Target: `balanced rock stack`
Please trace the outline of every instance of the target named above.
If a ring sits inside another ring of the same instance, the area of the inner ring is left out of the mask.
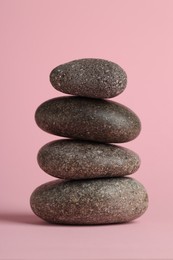
[[[125,89],[127,82],[126,74],[122,68],[115,63],[101,59],[80,59],[58,66],[51,72],[50,77],[51,84],[59,91],[76,96],[65,96],[52,99],[45,102],[39,106],[36,112],[35,117],[37,125],[43,130],[49,133],[60,136],[70,138],[53,141],[43,146],[38,153],[38,163],[41,168],[50,175],[65,180],[57,180],[46,183],[40,186],[32,193],[30,202],[33,212],[41,218],[51,223],[68,224],[78,224],[82,225],[91,224],[103,224],[128,222],[137,218],[143,214],[147,208],[148,204],[148,197],[145,188],[137,180],[125,176],[134,173],[140,167],[140,159],[138,155],[130,150],[110,143],[121,143],[130,141],[136,138],[140,132],[141,128],[140,120],[135,113],[125,106],[115,102],[104,99],[115,97]]]

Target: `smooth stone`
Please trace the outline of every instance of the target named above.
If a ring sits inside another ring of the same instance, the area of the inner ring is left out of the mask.
[[[89,98],[79,97],[66,96],[52,99],[47,101],[40,105],[36,111],[35,118],[37,125],[43,130],[49,133],[54,134],[60,136],[84,140],[96,141],[106,143],[121,143],[130,141],[134,139],[139,135],[141,128],[140,120],[134,112],[125,106],[115,102],[98,99],[93,99]]]
[[[31,207],[34,213],[42,219],[52,223],[63,224],[105,224],[129,222],[141,216],[146,210],[148,206],[148,197],[145,188],[137,181],[131,178],[122,177],[124,178],[116,178],[94,179],[87,180],[55,181],[49,182],[40,186],[32,193],[30,201]]]
[[[72,61],[59,66],[53,69],[50,75],[50,81],[53,87],[58,90],[64,93],[80,96],[90,97],[95,98],[111,98],[116,96],[123,92],[126,86],[127,82],[127,76],[124,70],[118,65],[110,61],[99,59],[87,58],[89,59],[81,59]]]
[[[139,168],[140,164],[140,159],[138,155],[129,149],[113,145],[93,142],[76,140],[65,139],[63,140],[53,141],[45,145],[39,150],[37,158],[39,166],[48,174],[58,178],[65,179],[86,179],[90,178],[113,177],[118,177],[132,174]]]

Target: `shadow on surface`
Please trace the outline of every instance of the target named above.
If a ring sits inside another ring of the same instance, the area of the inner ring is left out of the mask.
[[[13,213],[7,212],[9,213],[0,213],[0,222],[4,223],[23,224],[33,225],[44,226],[50,226],[69,227],[99,227],[115,225],[117,226],[130,225],[135,224],[135,221],[133,221],[126,223],[109,224],[89,225],[84,225],[66,224],[58,224],[48,223],[43,220],[42,220],[33,214],[31,213]]]
[[[0,222],[5,223],[3,224],[8,223],[24,224],[39,225],[49,225],[49,224],[38,218],[38,217],[31,213],[13,213],[7,212],[9,213],[0,213]]]

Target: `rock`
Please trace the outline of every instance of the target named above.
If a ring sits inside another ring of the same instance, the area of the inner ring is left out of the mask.
[[[106,60],[100,59],[81,59],[79,60],[75,60],[64,64],[57,67],[53,69],[50,75],[50,81],[54,88],[64,93],[80,96],[90,97],[95,98],[109,98],[114,97],[122,93],[126,86],[127,82],[127,76],[124,70],[118,65],[112,62]]]
[[[107,144],[92,142],[75,140],[63,139],[65,140],[54,141],[47,144],[42,147],[39,152],[37,157],[38,163],[42,170],[52,176],[64,179],[86,179],[90,178],[113,177],[122,176],[131,174],[135,172],[139,168],[140,164],[140,160],[138,155],[128,149],[110,144]]]
[[[148,204],[148,197],[143,185],[131,178],[122,177],[124,178],[111,178],[99,179],[64,181],[55,181],[49,182],[40,186],[32,193],[30,202],[32,210],[36,215],[45,220],[52,223],[63,224],[105,224],[129,222],[141,216],[146,211]]]
[[[128,108],[118,103],[112,101],[108,101],[99,99],[95,99],[80,97],[75,97],[69,96],[67,97],[61,97],[52,99],[47,101],[40,105],[36,111],[35,117],[37,125],[43,130],[49,133],[61,136],[78,139],[96,141],[106,143],[121,143],[130,141],[136,138],[140,132],[141,128],[140,121],[136,114]]]

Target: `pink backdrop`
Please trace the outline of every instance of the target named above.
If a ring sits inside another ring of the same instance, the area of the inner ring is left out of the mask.
[[[1,46],[0,50],[1,118],[1,173],[0,192],[1,228],[0,259],[94,259],[173,259],[173,248],[172,244],[173,234],[173,209],[172,205],[173,195],[172,151],[173,131],[173,76],[173,1],[168,0],[57,0],[0,0],[0,8]],[[55,66],[71,60],[86,57],[96,57],[111,60],[117,63],[126,70],[128,77],[128,85],[124,93],[114,99],[135,111],[141,119],[143,128],[140,136],[135,140],[123,145],[137,152],[143,161],[141,167],[134,177],[143,183],[149,192],[150,204],[147,213],[132,224],[89,227],[74,227],[52,226],[45,224],[32,214],[29,204],[29,196],[35,187],[53,179],[40,170],[36,161],[37,150],[48,141],[55,140],[55,136],[45,133],[37,127],[34,121],[34,113],[38,105],[49,98],[64,95],[54,90],[49,81],[49,73]]]

